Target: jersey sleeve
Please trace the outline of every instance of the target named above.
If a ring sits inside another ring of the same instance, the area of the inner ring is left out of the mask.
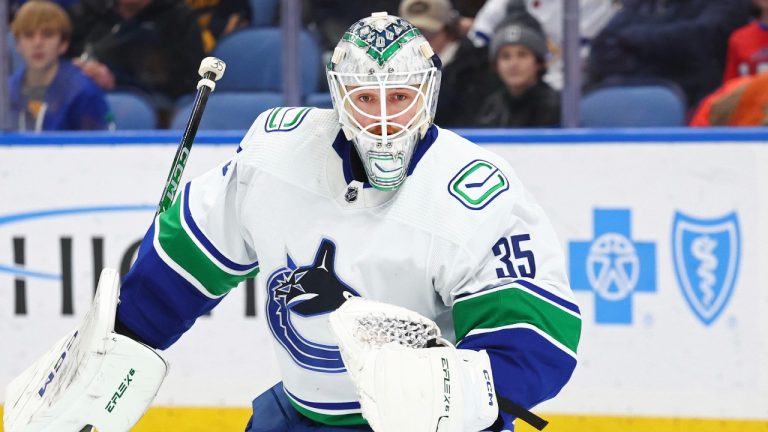
[[[259,270],[257,256],[243,232],[239,217],[247,182],[243,179],[236,158],[183,185],[171,207],[155,218],[141,244],[136,262],[123,280],[117,314],[118,321],[145,342],[156,348],[165,349],[175,342],[201,316],[217,305],[228,292],[244,280],[255,276]]]
[[[504,201],[492,203],[483,212],[497,205],[488,215],[483,215],[469,239],[452,254],[442,254],[448,259],[437,273],[444,275],[436,280],[436,288],[447,305],[451,306],[457,347],[461,349],[486,350],[490,358],[498,395],[529,409],[539,403],[555,396],[568,381],[576,365],[576,353],[581,331],[580,311],[574,301],[565,270],[565,262],[561,247],[551,226],[543,211],[519,184]],[[502,413],[506,427],[511,427],[512,415]]]

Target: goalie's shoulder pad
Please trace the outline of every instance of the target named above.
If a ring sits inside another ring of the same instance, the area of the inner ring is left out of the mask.
[[[291,142],[300,143],[315,135],[320,131],[331,129],[338,124],[338,117],[333,109],[322,109],[311,107],[275,107],[261,113],[251,126],[241,144],[242,149],[273,144],[284,146]]]

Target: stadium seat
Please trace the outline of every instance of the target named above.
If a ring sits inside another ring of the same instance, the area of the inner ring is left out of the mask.
[[[332,108],[332,101],[330,93],[314,93],[309,95],[308,95],[305,101],[305,105],[310,107],[325,108]]]
[[[112,92],[105,95],[114,117],[115,127],[118,130],[132,130],[153,129],[156,127],[157,119],[155,111],[151,105],[143,96],[129,92]]]
[[[252,20],[251,25],[254,27],[267,27],[275,24],[277,16],[278,7],[280,3],[279,0],[250,0],[250,4],[252,11]]]
[[[218,91],[212,94],[208,100],[198,128],[202,130],[248,129],[259,114],[270,108],[283,105],[283,96],[279,93],[255,92],[243,92],[231,93]],[[176,110],[170,128],[175,129],[184,129],[194,104],[194,99],[187,102]]]
[[[581,126],[597,128],[620,127],[672,127],[685,125],[685,100],[680,90],[673,84],[648,84],[607,86],[598,88],[583,97],[580,104],[581,112]]]
[[[233,33],[222,39],[211,54],[227,62],[227,70],[222,80],[217,83],[217,90],[234,91],[282,92],[282,56],[281,43],[282,35],[280,28],[247,28]],[[301,31],[299,39],[301,82],[302,96],[317,91],[319,75],[322,69],[320,49],[314,38],[307,31]]]

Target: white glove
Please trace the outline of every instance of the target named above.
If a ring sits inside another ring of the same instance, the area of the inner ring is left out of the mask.
[[[458,350],[451,346],[426,348],[427,342],[440,339],[440,331],[434,322],[408,309],[358,298],[351,298],[330,315],[331,329],[336,335],[345,365],[358,390],[363,415],[376,432],[427,431],[465,432],[482,430],[493,424],[499,415],[489,358],[485,351]]]

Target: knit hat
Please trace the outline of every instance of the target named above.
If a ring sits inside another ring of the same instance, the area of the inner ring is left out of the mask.
[[[500,27],[495,31],[492,37],[489,52],[490,58],[492,62],[496,60],[499,50],[505,45],[522,45],[532,51],[538,60],[545,61],[548,51],[546,39],[543,34],[527,26],[516,23],[511,23]]]
[[[432,32],[440,31],[454,20],[456,14],[448,0],[402,0],[399,7],[399,13],[401,17],[423,31]]]

